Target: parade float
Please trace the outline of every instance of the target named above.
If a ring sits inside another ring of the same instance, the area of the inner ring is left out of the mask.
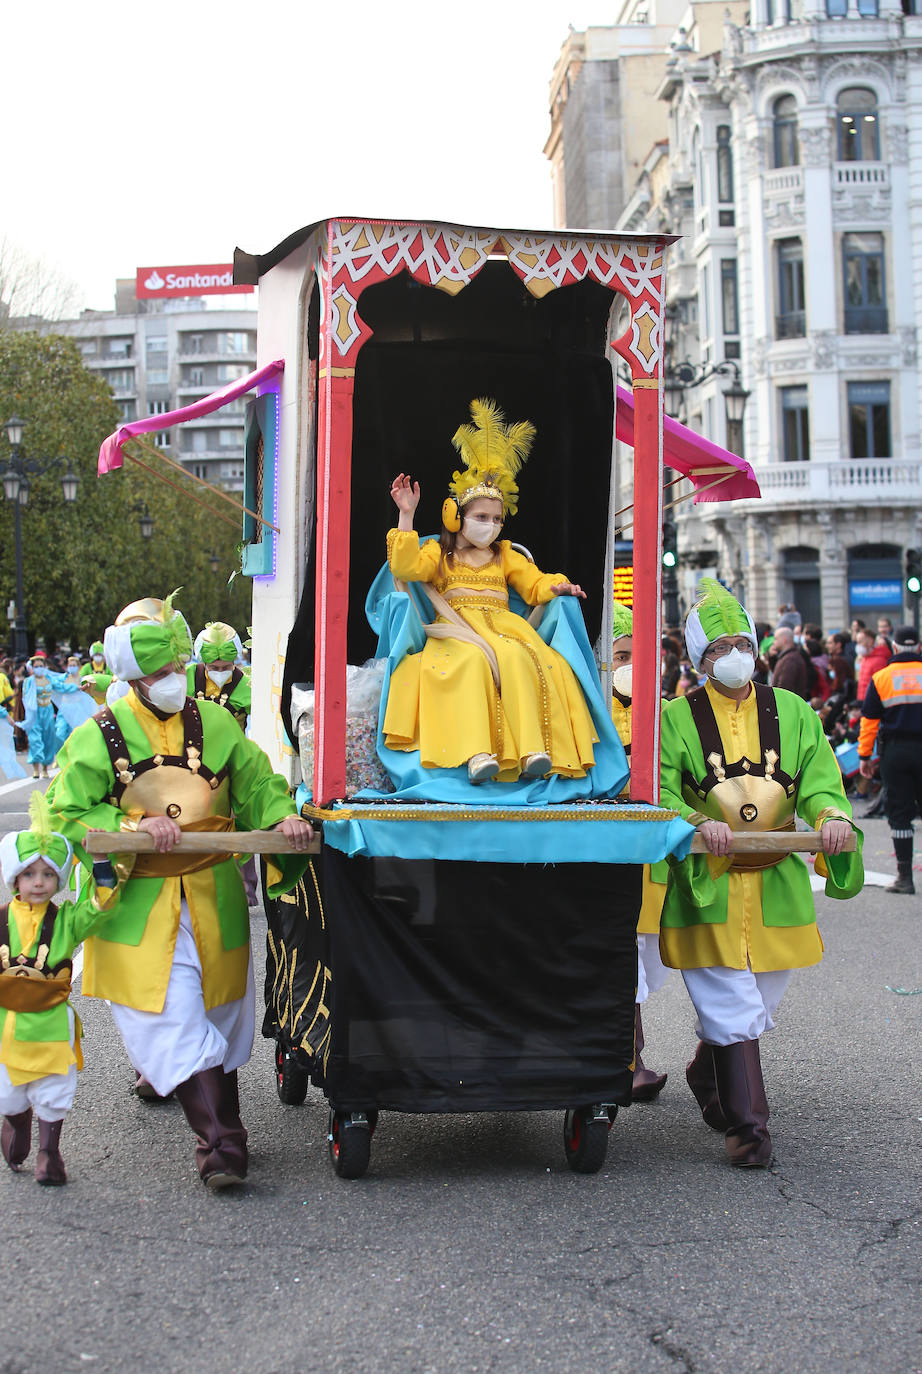
[[[510,230],[441,223],[338,218],[307,226],[261,257],[236,251],[235,282],[259,285],[258,370],[190,408],[124,426],[102,446],[101,471],[119,466],[128,440],[199,416],[248,393],[242,571],[253,578],[252,733],[296,789],[302,813],[322,831],[322,848],[296,895],[266,904],[269,924],[264,1032],[275,1040],[279,1096],[302,1102],[311,1076],[330,1100],[330,1152],[337,1174],[355,1178],[366,1170],[379,1110],[422,1112],[563,1109],[565,1156],[577,1172],[600,1168],[617,1108],[630,1102],[636,972],[635,923],[643,865],[689,852],[693,829],[658,801],[662,520],[678,479],[686,478],[696,502],[758,496],[749,465],[663,415],[666,236]],[[385,533],[397,522],[389,488],[396,472],[421,482],[420,534],[439,534],[439,513],[453,465],[452,434],[479,396],[495,397],[507,416],[532,422],[536,437],[521,484],[522,514],[503,532],[543,568],[561,568],[588,593],[584,603],[558,597],[538,630],[548,643],[563,644],[592,714],[599,757],[583,778],[554,776],[474,784],[458,769],[433,769],[386,746],[382,727],[388,680],[397,660],[420,650],[437,611],[418,588],[396,585],[385,563]],[[634,652],[633,740],[629,769],[609,716],[612,583],[618,527],[633,526]],[[618,446],[633,447],[633,509],[619,510],[614,471]]]

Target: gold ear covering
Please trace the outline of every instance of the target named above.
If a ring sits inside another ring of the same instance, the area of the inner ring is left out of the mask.
[[[459,504],[456,498],[448,497],[443,503],[441,517],[443,526],[451,533],[456,533],[460,530],[462,521]]]

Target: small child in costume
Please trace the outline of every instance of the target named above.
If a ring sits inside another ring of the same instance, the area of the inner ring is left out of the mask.
[[[541,777],[550,774],[581,778],[595,764],[593,746],[598,740],[586,700],[570,665],[537,634],[527,620],[509,609],[509,585],[532,607],[562,595],[586,596],[562,574],[545,574],[500,535],[505,518],[518,510],[516,476],[531,448],[535,430],[528,421],[507,426],[495,401],[477,400],[470,405],[474,424],[460,427],[452,440],[466,467],[454,473],[449,497],[443,505],[441,537],[420,545],[412,520],[420,498],[420,485],[401,473],[390,490],[400,513],[397,527],[387,533],[388,564],[397,580],[422,582],[437,614],[422,652],[406,656],[392,675],[384,723],[385,744],[392,750],[418,751],[423,768],[455,768],[466,764],[471,782]]]
[[[82,1067],[79,1021],[69,1003],[73,951],[84,939],[112,915],[118,903],[115,874],[107,860],[94,865],[94,879],[78,902],[56,906],[50,899],[66,886],[72,863],[72,847],[65,837],[51,830],[51,813],[42,791],[33,792],[30,802],[31,830],[7,833],[0,842],[0,869],[13,894],[12,902],[0,908],[0,1114],[0,1149],[11,1170],[18,1173],[31,1150],[33,1110],[39,1121],[39,1146],[34,1179],[42,1185],[64,1185],[67,1180],[59,1145],[62,1122],[74,1099],[77,1070]]]
[[[113,679],[107,668],[103,643],[95,640],[90,646],[90,659],[80,670],[80,684],[83,691],[87,692],[99,708],[106,705],[106,692]]]

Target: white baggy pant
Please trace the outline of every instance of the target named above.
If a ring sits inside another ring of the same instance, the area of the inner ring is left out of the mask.
[[[207,1010],[204,1004],[201,963],[195,942],[188,907],[183,898],[174,955],[163,1009],[160,1013],[145,1012],[112,1001],[112,1015],[134,1068],[148,1079],[158,1094],[165,1096],[195,1074],[220,1065],[227,1073],[244,1065],[251,1055],[255,1031],[255,993],[251,951],[244,997]]]
[[[758,1038],[766,1031],[774,1027],[774,1016],[791,976],[791,969],[754,973],[748,966],[744,969],[721,967],[682,969],[682,975],[697,1014],[696,1031],[699,1038],[711,1044],[724,1045]]]
[[[636,1003],[639,1005],[646,1001],[649,994],[657,992],[664,984],[670,971],[663,963],[660,955],[658,934],[637,934],[638,961]]]
[[[46,1075],[23,1084],[12,1085],[6,1067],[0,1063],[0,1115],[13,1116],[32,1109],[39,1120],[50,1122],[62,1121],[73,1104],[77,1085],[77,1066],[73,1063],[65,1073]],[[68,1007],[71,1047],[74,1043],[74,1014],[72,1008]]]

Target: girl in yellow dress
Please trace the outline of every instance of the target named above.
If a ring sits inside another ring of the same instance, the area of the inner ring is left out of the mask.
[[[480,399],[470,405],[474,424],[460,427],[453,439],[467,470],[455,473],[443,508],[441,538],[421,545],[412,524],[421,489],[406,473],[396,476],[390,492],[399,512],[398,526],[387,535],[388,563],[397,580],[422,582],[438,615],[422,652],[404,657],[392,676],[384,723],[386,747],[406,752],[418,750],[424,768],[453,768],[466,764],[471,782],[547,776],[583,777],[594,764],[593,744],[598,740],[582,689],[567,661],[546,644],[527,621],[509,608],[508,584],[532,607],[547,603],[556,595],[586,596],[562,574],[546,574],[499,536],[505,517],[518,509],[515,477],[531,447],[535,428],[527,422],[506,426],[495,402]]]

